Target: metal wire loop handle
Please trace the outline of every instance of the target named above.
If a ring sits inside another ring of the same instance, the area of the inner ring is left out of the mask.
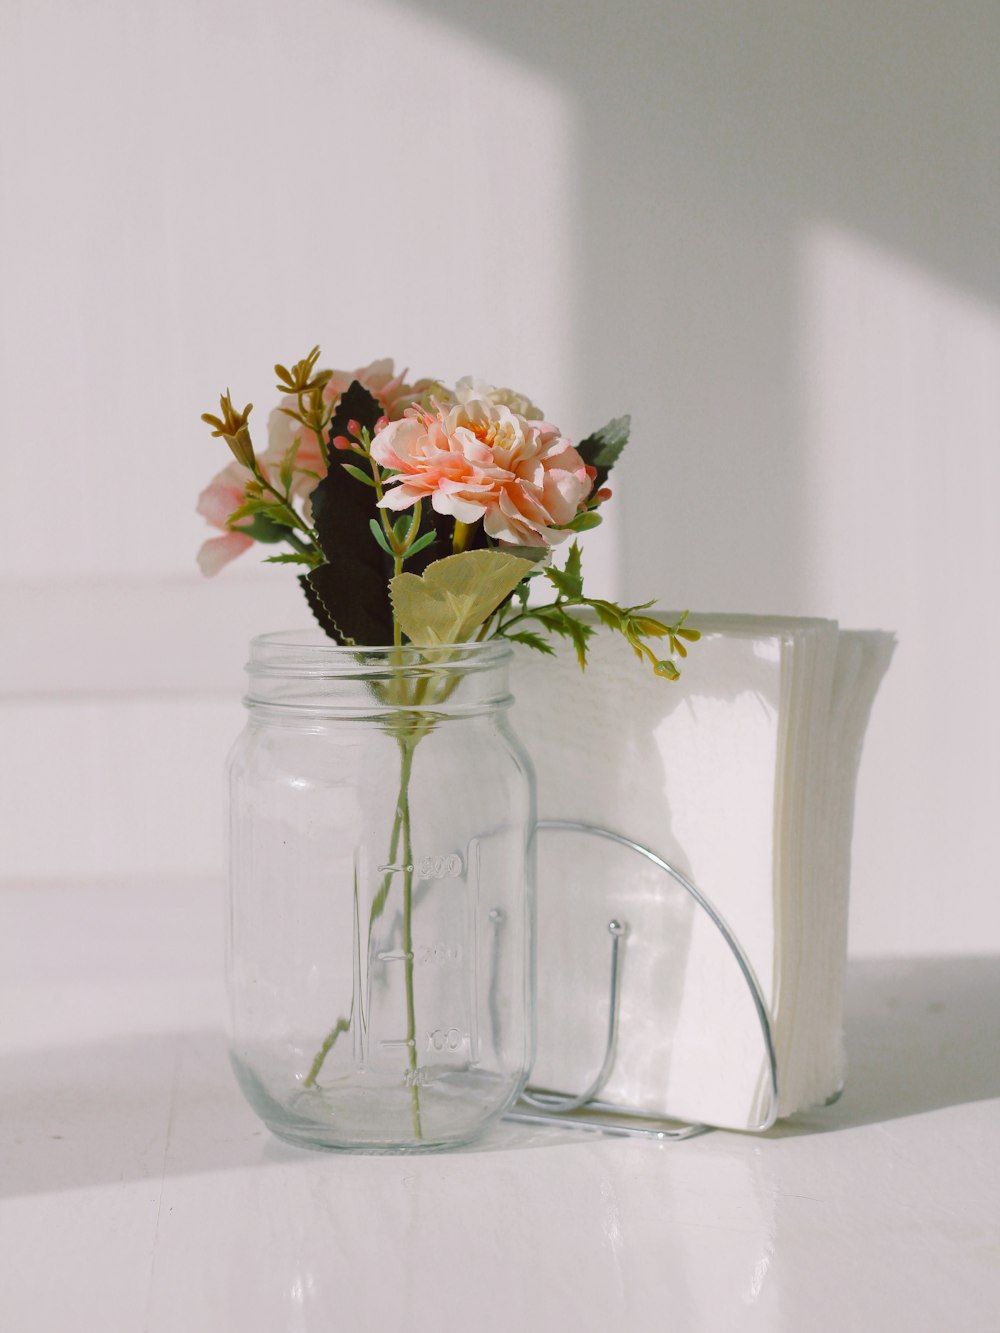
[[[703,1123],[677,1125],[634,1108],[602,1102],[598,1098],[613,1069],[617,1040],[620,982],[620,953],[628,927],[615,919],[608,924],[612,945],[608,1032],[604,1058],[599,1073],[585,1091],[576,1096],[528,1087],[507,1117],[514,1121],[601,1129],[605,1133],[666,1139],[686,1139],[709,1131],[714,1127]],[[771,1022],[764,996],[751,964],[735,935],[710,900],[681,871],[641,844],[605,828],[571,820],[541,820],[536,825],[536,832],[555,831],[574,832],[599,837],[636,852],[672,878],[709,917],[734,957],[751,994],[766,1051],[771,1095],[767,1114],[760,1123],[746,1127],[756,1133],[770,1128],[777,1118],[779,1102],[778,1069]],[[629,1120],[643,1120],[644,1124],[630,1124]],[[595,1113],[589,1116],[575,1114],[583,1111]]]
[[[612,938],[611,949],[611,971],[608,1030],[604,1058],[598,1074],[584,1092],[574,1097],[538,1089],[526,1088],[521,1095],[521,1102],[536,1109],[564,1114],[581,1108],[595,1099],[608,1080],[613,1066],[616,1052],[619,1003],[620,950],[628,927],[617,920],[610,920],[607,928]]]

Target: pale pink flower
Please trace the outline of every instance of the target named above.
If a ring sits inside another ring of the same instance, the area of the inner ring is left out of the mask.
[[[388,423],[372,441],[372,456],[381,464],[398,472],[386,482],[393,487],[379,505],[396,511],[408,508],[427,496],[436,512],[451,515],[465,524],[483,520],[486,533],[502,543],[531,546],[558,544],[570,534],[560,529],[574,518],[593,486],[583,460],[567,438],[548,422],[526,419],[505,406],[481,397],[434,412],[410,407],[402,420]]]
[[[298,409],[297,398],[287,395],[268,418],[268,446],[260,458],[261,463],[277,472],[290,446],[298,439],[299,445],[295,461],[291,494],[306,500],[318,482],[327,473],[316,433],[303,426],[280,409]],[[403,374],[396,375],[392,358],[383,358],[353,372],[334,371],[324,387],[324,400],[329,404],[336,403],[353,381],[357,380],[374,396],[390,418],[399,416],[412,400],[413,391],[403,383]]]
[[[234,460],[216,476],[200,494],[196,508],[212,526],[223,531],[223,536],[206,539],[196,556],[203,575],[210,576],[216,574],[227,564],[253,545],[253,539],[238,531],[229,529],[227,519],[244,502],[246,483],[252,479],[252,472]],[[250,523],[252,519],[244,519],[242,524]]]
[[[400,414],[395,411],[397,400],[407,397],[409,390],[403,381],[406,371],[396,374],[393,358],[383,358],[353,372],[334,371],[324,387],[324,398],[329,404],[339,399],[353,381],[357,381],[375,397],[390,417]]]
[[[268,420],[268,446],[259,457],[259,462],[272,474],[277,474],[288,450],[295,441],[299,441],[290,489],[292,496],[306,498],[326,472],[316,433],[305,428],[278,408],[270,413]],[[297,400],[291,396],[281,399],[281,407],[297,408]]]

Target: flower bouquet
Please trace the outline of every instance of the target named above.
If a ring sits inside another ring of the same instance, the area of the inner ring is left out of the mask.
[[[311,1145],[391,1150],[433,1147],[467,1140],[508,1106],[524,1083],[532,1055],[531,972],[533,790],[529,761],[504,721],[509,643],[551,654],[553,636],[568,639],[584,667],[594,618],[620,634],[659,676],[673,680],[696,630],[649,615],[649,604],[624,607],[584,592],[579,536],[600,524],[610,471],[628,440],[629,419],[620,417],[574,446],[524,395],[473,380],[408,382],[383,360],[350,374],[319,368],[319,348],[291,367],[275,366],[282,399],[270,416],[268,447],[258,455],[247,426],[251,407],[237,411],[228,392],[206,420],[234,457],[202,493],[198,509],[221,534],[203,543],[198,563],[210,575],[257,542],[276,548],[269,562],[294,565],[319,632],[313,635],[264,635],[252,645],[249,725],[231,763],[232,857],[229,961],[234,1067],[250,1102],[275,1133]]]

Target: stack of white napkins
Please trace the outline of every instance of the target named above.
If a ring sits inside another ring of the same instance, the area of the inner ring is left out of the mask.
[[[518,645],[514,662],[512,722],[536,764],[540,819],[578,821],[612,830],[651,849],[690,878],[716,907],[738,938],[760,983],[769,1010],[778,1062],[782,1117],[835,1097],[844,1081],[842,1018],[851,838],[856,775],[869,712],[895,643],[889,633],[844,631],[828,620],[693,614],[687,623],[702,630],[677,683],[656,677],[619,636],[597,626],[583,674],[570,647],[559,648],[556,660]],[[667,875],[631,850],[578,832],[539,833],[538,1055],[531,1079],[533,1086],[573,1093],[587,1086],[601,1065],[607,1030],[611,918],[626,923],[616,1059],[601,1099],[656,1114],[736,1128],[751,1128],[766,1118],[770,1100],[768,1062],[756,1009],[738,965],[711,920]]]

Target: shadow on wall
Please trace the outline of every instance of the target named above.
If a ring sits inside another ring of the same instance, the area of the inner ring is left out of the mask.
[[[464,27],[564,84],[578,100],[576,373],[581,419],[631,409],[640,444],[621,467],[624,596],[642,593],[655,569],[695,608],[834,615],[837,607],[816,606],[804,505],[809,491],[802,410],[799,245],[817,223],[847,229],[988,301],[1000,301],[995,239],[1000,200],[994,148],[1000,107],[1000,8],[984,0],[952,6],[914,6],[902,0],[803,6],[775,0],[744,8],[724,0],[685,6],[642,0],[625,8],[587,0],[542,4],[518,0],[500,8],[468,0],[408,0],[413,6]],[[512,184],[530,197],[532,160],[526,143],[523,180]]]

